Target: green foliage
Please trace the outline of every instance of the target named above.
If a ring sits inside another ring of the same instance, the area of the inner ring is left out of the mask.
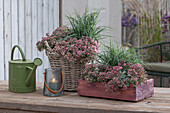
[[[165,40],[165,38],[162,33],[163,30],[164,32],[164,27],[162,23],[162,19],[165,15],[165,2],[160,0],[152,0],[152,3],[150,3],[150,0],[141,1],[139,0],[134,0],[128,4],[129,8],[132,12],[133,15],[137,15],[135,16],[139,18],[138,19],[139,23],[137,27],[139,32],[137,32],[139,37],[138,38],[140,41],[140,46],[145,46],[143,45],[151,44],[156,42],[160,42]],[[160,9],[161,7],[161,11]]]
[[[119,62],[124,61],[126,61],[126,63],[141,64],[144,62],[141,60],[139,54],[138,56],[135,50],[136,49],[131,48],[127,49],[124,47],[120,45],[117,45],[115,48],[112,43],[111,45],[110,43],[110,46],[106,46],[105,44],[106,49],[107,50],[103,52],[98,54],[98,58],[97,62],[103,64],[105,64],[111,66],[117,66]]]
[[[157,42],[164,41],[165,39],[164,37],[163,39],[162,31],[164,30],[163,25],[161,21],[162,21],[161,17],[159,15],[159,11],[155,11],[155,12],[152,19],[151,15],[147,16],[145,15],[147,14],[143,15],[141,22],[138,25],[140,36],[140,43],[142,46],[146,44],[151,44]]]
[[[89,14],[88,8],[87,10],[87,6],[85,10],[85,11],[82,16],[77,12],[75,10],[76,17],[72,17],[71,15],[67,16],[68,19],[71,25],[72,29],[72,37],[75,37],[79,39],[83,36],[88,36],[92,38],[93,38],[98,41],[100,39],[105,38],[103,37],[107,35],[104,35],[100,34],[108,28],[109,27],[103,26],[97,26],[98,22],[98,19],[100,14],[100,10],[95,10],[97,11],[91,12]]]

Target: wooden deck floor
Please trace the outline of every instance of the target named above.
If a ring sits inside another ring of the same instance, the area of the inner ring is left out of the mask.
[[[40,113],[47,112],[69,113],[121,113],[125,113],[130,112],[128,113],[137,112],[165,112],[170,113],[170,88],[155,88],[154,96],[152,97],[139,102],[129,102],[114,100],[105,99],[97,98],[82,97],[77,95],[77,92],[65,92],[64,96],[58,97],[49,97],[43,96],[42,91],[43,84],[41,83],[37,83],[37,91],[32,93],[13,93],[8,91],[7,82],[8,81],[0,81],[0,112],[14,113],[23,112],[27,113],[40,112]]]

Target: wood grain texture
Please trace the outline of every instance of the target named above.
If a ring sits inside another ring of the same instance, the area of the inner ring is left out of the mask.
[[[62,0],[59,0],[59,26],[60,26],[64,25],[62,23],[62,7],[63,3],[62,5]]]
[[[143,84],[137,85],[135,88],[132,84],[127,90],[121,90],[117,92],[107,92],[106,89],[105,85],[101,83],[97,82],[93,83],[88,83],[84,80],[79,79],[78,84],[78,94],[82,96],[101,97],[99,98],[103,98],[116,99],[120,100],[135,101],[139,101],[152,96],[154,91],[153,84],[154,84],[153,79],[148,80],[147,83],[148,84]]]
[[[37,57],[38,57],[38,53],[36,45],[36,43],[38,40],[38,33],[37,35],[38,27],[38,1],[36,0],[32,0],[32,53],[33,59]],[[36,71],[36,78],[40,77],[39,76],[38,71]],[[38,79],[35,80],[38,81]]]
[[[153,76],[149,75],[148,77],[154,79],[154,87],[160,87],[161,86],[160,81],[161,83],[161,77],[159,76]],[[170,78],[168,77],[162,77],[162,87],[164,87],[169,88],[170,86]]]
[[[3,29],[4,31],[3,26],[4,24],[3,21],[4,18],[3,13],[4,15],[3,11],[4,13],[3,6],[3,0],[0,0],[0,71],[2,75],[1,77],[0,75],[0,80],[4,80],[4,33]]]
[[[54,0],[49,0],[49,11],[48,15],[49,19],[49,34],[53,34],[52,33],[54,30],[54,6],[53,8],[54,4]]]
[[[58,26],[59,28],[59,7],[58,3],[59,5],[59,0],[54,0],[54,5],[53,3],[54,11],[54,15],[53,13],[54,17],[54,28],[55,30]]]
[[[25,5],[25,0],[19,0],[18,4],[18,8],[19,14],[18,13],[19,17],[18,15],[19,23],[19,33],[18,31],[19,39],[19,45],[22,49],[25,54],[25,47],[26,49],[25,44],[25,20],[24,22],[25,18],[25,9],[24,11],[25,7],[24,3]],[[18,57],[21,58],[21,55]]]
[[[47,32],[48,34],[49,32],[49,18],[53,18],[52,17],[48,17],[49,11],[49,0],[43,0],[43,36],[45,37]],[[47,56],[46,55],[44,50],[43,53],[44,57],[43,64],[44,62],[43,69],[48,68],[49,68],[50,64],[49,66],[49,61]]]
[[[38,41],[42,40],[43,32],[43,0],[38,0],[38,28],[37,32],[38,36]],[[43,71],[44,73],[43,65],[45,64],[43,64],[37,68],[40,68],[37,70],[37,74],[38,76],[37,80],[42,82],[43,80]],[[43,52],[39,52],[38,50],[38,57],[42,59],[44,58],[44,56]]]
[[[32,13],[31,8],[31,0],[25,0],[25,40],[26,40],[25,44],[26,48],[26,52],[25,55],[27,59],[32,59],[32,53],[31,49],[32,51],[31,38],[31,33],[32,35],[31,30],[31,24],[32,26],[31,22],[31,18],[32,14],[30,13]]]
[[[149,97],[153,96],[154,92],[154,80],[153,79],[149,79],[148,81],[147,79],[147,83],[143,83],[136,86],[138,87],[135,87],[136,93],[136,101],[139,101]]]
[[[8,91],[7,81],[0,81],[0,109],[19,110],[30,112],[49,112],[70,113],[122,113],[147,112],[151,112],[153,113],[158,112],[165,113],[169,113],[170,109],[170,89],[168,88],[154,88],[154,93],[153,97],[148,98],[144,100],[138,102],[134,102],[120,101],[107,99],[95,98],[90,98],[86,97],[78,96],[77,92],[65,92],[64,96],[58,97],[49,97],[43,96],[42,91],[43,93],[43,88],[42,90],[43,84],[41,83],[37,83],[37,91],[32,93],[13,93]]]
[[[162,77],[162,87],[170,87],[170,78],[168,77]]]
[[[18,45],[18,0],[12,0],[11,3],[11,22],[12,20],[11,25],[11,36],[12,48],[14,45]],[[18,59],[19,52],[18,49],[15,50],[14,59]]]
[[[0,75],[0,80],[8,80],[8,61],[10,60],[12,47],[17,44],[21,47],[25,54],[27,59],[33,60],[34,58],[39,57],[44,61],[42,66],[38,67],[37,70],[37,81],[43,81],[43,78],[42,73],[44,72],[44,68],[50,67],[49,66],[49,62],[47,57],[46,56],[44,51],[40,53],[37,48],[36,45],[37,41],[40,41],[45,34],[51,30],[50,34],[54,30],[54,26],[59,26],[56,24],[59,24],[57,19],[59,15],[58,13],[58,7],[59,5],[58,0],[5,0],[0,0],[0,54],[0,71],[2,75]],[[14,56],[14,59],[21,59],[21,55],[16,48]],[[56,20],[54,24],[54,19]],[[54,11],[55,8],[55,13]]]
[[[5,74],[4,79],[7,80],[8,80],[8,74],[9,76],[8,67],[8,62],[11,58],[9,57],[11,56],[10,52],[12,48],[11,43],[11,6],[10,8],[11,4],[10,0],[4,0],[4,25],[5,23],[4,28],[4,32],[5,38],[4,36],[5,40],[4,38],[5,46],[4,44],[5,50],[4,48],[5,54],[5,71],[4,69]]]

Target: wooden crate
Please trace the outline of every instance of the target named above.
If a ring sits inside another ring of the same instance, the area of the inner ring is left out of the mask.
[[[79,79],[78,84],[78,95],[83,96],[96,97],[105,98],[114,99],[130,101],[139,101],[152,96],[154,93],[154,80],[152,79],[147,80],[147,82],[145,84],[143,83],[139,85],[138,85],[135,87],[132,85],[125,90],[121,90],[115,93],[116,92],[107,92],[106,89],[105,85],[101,83],[97,82],[91,83],[87,83],[85,80]]]

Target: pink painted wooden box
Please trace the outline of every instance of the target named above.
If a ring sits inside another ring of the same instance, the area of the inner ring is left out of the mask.
[[[114,99],[130,101],[139,101],[152,96],[154,93],[154,80],[152,79],[146,80],[148,81],[144,84],[145,83],[140,84],[135,87],[132,85],[125,90],[120,90],[120,91],[116,93],[112,92],[107,92],[106,90],[106,86],[105,88],[104,84],[97,82],[92,83],[88,83],[84,80],[80,79],[78,81],[78,95],[83,96],[97,97],[104,98]]]

